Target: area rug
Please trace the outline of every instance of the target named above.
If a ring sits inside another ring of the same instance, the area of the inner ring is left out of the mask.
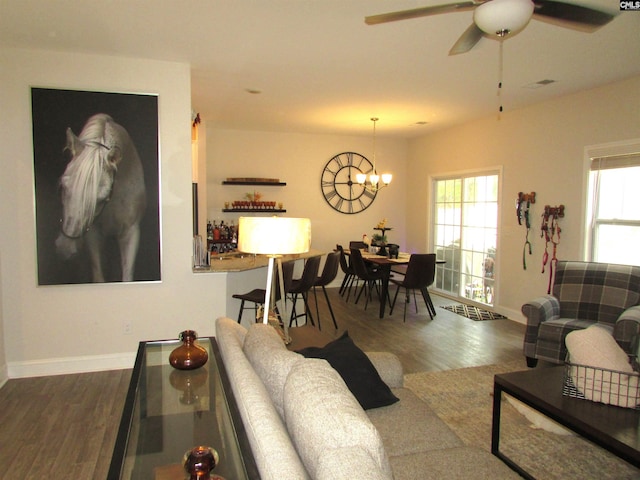
[[[463,304],[453,304],[439,307],[465,317],[469,318],[475,321],[506,319],[503,315],[488,311],[474,306]]]
[[[500,450],[538,479],[640,479],[640,471],[611,454],[576,435],[560,435],[535,427],[508,402],[503,400],[501,422]],[[424,372],[405,375],[405,385],[426,402],[436,413],[465,443],[490,451],[493,392],[493,378],[495,374],[527,369],[523,361],[437,372]]]

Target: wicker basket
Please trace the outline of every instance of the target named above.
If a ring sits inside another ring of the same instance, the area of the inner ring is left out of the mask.
[[[631,373],[604,369],[571,363],[569,356],[566,358],[564,376],[563,395],[628,408],[640,409],[640,374],[636,372]]]

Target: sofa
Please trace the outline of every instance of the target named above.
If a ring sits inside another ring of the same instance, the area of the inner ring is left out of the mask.
[[[554,363],[561,364],[565,362],[567,352],[565,341],[567,334],[596,324],[608,331],[624,351],[630,353],[637,348],[637,341],[640,330],[640,267],[605,263],[571,261],[558,261],[555,274],[552,294],[540,296],[522,306],[522,311],[527,321],[523,349],[529,367],[535,367],[539,359]]]
[[[348,387],[342,375],[351,382],[349,375],[340,373],[321,355],[334,345],[347,345],[345,336],[322,348],[306,349],[307,356],[288,350],[273,327],[262,324],[251,325],[248,329],[228,318],[216,319],[216,337],[222,358],[261,478],[265,480],[316,479],[320,480],[447,479],[466,478],[516,479],[520,477],[488,451],[466,446],[453,432],[427,405],[403,385],[403,369],[397,357],[387,352],[361,353],[387,390],[380,395],[367,391],[364,401],[359,386]],[[391,401],[387,406],[373,408],[365,402]],[[363,363],[358,358],[353,365]]]

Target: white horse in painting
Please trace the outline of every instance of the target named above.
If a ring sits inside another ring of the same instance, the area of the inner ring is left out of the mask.
[[[139,223],[146,207],[146,193],[142,165],[137,151],[127,131],[106,114],[96,114],[89,118],[78,138],[69,127],[66,132],[67,142],[66,148],[71,152],[72,158],[60,179],[63,213],[61,221],[61,232],[55,242],[58,253],[66,259],[77,253],[85,241],[91,263],[93,282],[104,282],[102,255],[105,240],[112,237],[116,239],[119,247],[123,282],[132,281],[140,236]]]

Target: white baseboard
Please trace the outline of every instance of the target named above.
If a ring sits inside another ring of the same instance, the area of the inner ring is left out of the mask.
[[[520,311],[502,307],[497,307],[496,312],[501,314],[505,316],[509,319],[518,323],[526,325],[526,319]]]
[[[6,365],[2,365],[0,369],[0,388],[2,388],[9,378],[8,373],[7,367]]]
[[[136,354],[134,351],[129,353],[76,357],[59,358],[22,362],[10,362],[7,366],[7,378],[21,378],[92,372],[110,370],[129,369],[133,368]]]

